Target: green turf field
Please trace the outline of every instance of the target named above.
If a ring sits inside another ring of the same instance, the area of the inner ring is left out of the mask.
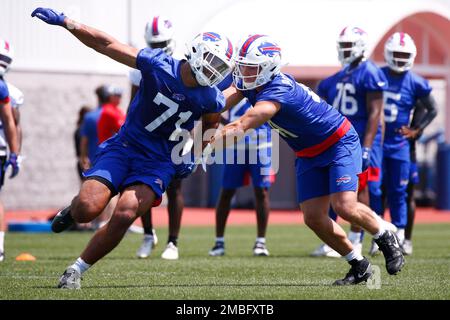
[[[138,260],[134,256],[141,239],[139,235],[127,235],[119,247],[85,274],[82,283],[82,290],[68,291],[55,289],[60,274],[79,254],[90,237],[91,233],[39,234],[26,234],[8,233],[6,237],[7,258],[0,266],[0,299],[450,299],[450,224],[415,226],[414,256],[408,258],[404,269],[398,276],[389,276],[384,268],[384,259],[379,256],[371,259],[372,263],[381,267],[381,289],[370,289],[364,285],[343,288],[329,286],[334,280],[343,276],[348,270],[348,266],[342,259],[322,258],[311,258],[307,256],[320,242],[306,226],[269,226],[268,247],[271,253],[271,257],[255,257],[251,255],[255,232],[255,227],[229,227],[227,231],[226,257],[210,257],[206,254],[213,244],[213,228],[187,227],[182,229],[179,261],[165,261],[160,258],[166,233],[165,228],[158,230],[160,242],[149,260]],[[15,262],[14,257],[22,252],[28,252],[37,257],[37,262]],[[364,252],[368,250],[369,241],[366,237]]]

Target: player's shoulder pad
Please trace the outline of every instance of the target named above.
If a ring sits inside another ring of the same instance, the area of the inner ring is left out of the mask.
[[[141,81],[142,77],[141,71],[137,69],[130,69],[128,76],[129,79],[132,85],[137,86],[139,86]]]

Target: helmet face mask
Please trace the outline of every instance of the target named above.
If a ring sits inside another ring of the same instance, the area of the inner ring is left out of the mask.
[[[345,27],[341,32],[337,40],[337,44],[338,58],[343,66],[350,64],[357,59],[364,56],[367,49],[367,33],[363,30],[357,27]]]
[[[261,35],[252,35],[245,39],[240,47],[238,56],[234,59],[236,65],[233,71],[233,82],[237,89],[242,90],[251,90],[263,85],[272,80],[281,70],[281,48],[273,41],[269,37]]]
[[[387,41],[385,45],[384,55],[387,63],[390,69],[396,72],[400,73],[405,72],[411,69],[414,63],[415,58],[417,53],[417,50],[413,40],[407,33],[397,32],[392,35]]]
[[[232,57],[233,53],[233,48],[231,43],[227,38],[215,33],[209,32],[205,32],[194,38],[194,39],[188,47],[187,59],[195,76],[197,82],[202,86],[215,86],[225,79],[226,76],[231,72],[233,65]]]

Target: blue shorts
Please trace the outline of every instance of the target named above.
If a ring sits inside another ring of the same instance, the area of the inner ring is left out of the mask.
[[[249,150],[245,150],[245,163],[238,163],[236,151],[234,155],[234,161],[229,162],[225,161],[225,165],[222,184],[222,189],[235,189],[249,184],[250,177],[251,177],[253,186],[261,188],[269,188],[274,180],[274,176],[271,169],[271,148],[258,150],[258,152],[255,161],[249,161]]]
[[[358,174],[361,173],[362,163],[361,145],[357,134],[352,126],[345,136],[331,147],[321,154],[312,158],[296,158],[297,185],[297,198],[299,203],[315,198],[339,192],[350,191],[358,192]]]
[[[171,181],[175,172],[174,165],[169,157],[164,157],[159,154],[152,155],[147,149],[145,153],[135,146],[130,144],[124,139],[116,135],[100,145],[92,168],[88,170],[83,174],[86,179],[90,178],[98,180],[108,186],[112,193],[116,194],[122,191],[129,186],[139,184],[144,184],[150,187],[156,195],[156,199],[160,198]]]

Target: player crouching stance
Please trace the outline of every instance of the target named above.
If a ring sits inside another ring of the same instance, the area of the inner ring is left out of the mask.
[[[211,141],[214,147],[221,145],[232,135],[242,135],[246,130],[258,127],[267,122],[276,129],[296,153],[297,157],[296,163],[298,200],[303,211],[305,223],[317,234],[319,238],[345,258],[352,267],[344,278],[336,281],[335,285],[357,284],[366,281],[372,274],[371,265],[367,259],[355,251],[342,228],[327,216],[330,204],[338,215],[353,224],[361,226],[372,235],[384,254],[387,272],[392,275],[400,271],[405,262],[395,234],[385,229],[380,220],[370,208],[357,201],[358,175],[362,168],[362,154],[358,135],[348,120],[336,110],[321,99],[307,87],[298,83],[290,76],[281,73],[281,48],[267,36],[253,35],[244,40],[235,58],[235,66],[233,77],[235,87],[231,87],[224,92],[227,99],[227,107],[231,106],[246,97],[254,107],[250,109],[239,119],[225,126]]]
[[[67,268],[59,282],[58,288],[79,289],[81,276],[87,269],[114,249],[120,242],[131,224],[140,216],[147,213],[158,200],[173,178],[182,178],[194,169],[191,163],[176,165],[171,151],[179,144],[180,134],[191,131],[196,120],[202,119],[203,127],[205,131],[218,125],[219,113],[225,106],[225,99],[215,85],[219,83],[231,72],[233,48],[231,42],[227,38],[215,33],[201,33],[191,43],[188,61],[174,59],[162,50],[147,48],[140,50],[121,43],[107,34],[93,28],[78,23],[50,9],[38,8],[31,14],[47,23],[64,27],[84,44],[109,57],[130,67],[139,69],[142,74],[142,81],[136,96],[132,102],[125,122],[118,134],[101,145],[92,168],[84,173],[85,179],[79,193],[70,206],[58,213],[52,224],[53,232],[62,232],[74,222],[89,222],[99,215],[114,194],[121,193],[111,220],[97,231],[81,255],[74,264]]]

